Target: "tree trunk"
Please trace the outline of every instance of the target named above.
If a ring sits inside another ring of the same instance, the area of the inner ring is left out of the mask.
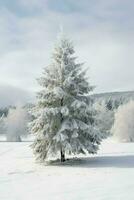
[[[61,162],[65,162],[65,153],[62,148],[62,144],[61,147],[61,152],[60,150],[61,156]],[[61,106],[63,106],[63,97],[61,100]],[[63,121],[63,117],[61,113],[61,124]]]
[[[62,149],[61,151],[61,162],[65,162],[65,153],[63,153]]]

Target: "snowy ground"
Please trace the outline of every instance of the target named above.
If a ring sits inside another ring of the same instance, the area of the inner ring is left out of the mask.
[[[117,143],[110,141],[105,141],[102,145],[98,155],[84,158],[80,161],[76,160],[69,165],[69,164],[62,166],[44,166],[36,164],[34,161],[31,150],[29,146],[31,142],[14,143],[0,142],[0,200],[91,200],[134,200],[134,144],[132,143],[129,144],[125,143]]]

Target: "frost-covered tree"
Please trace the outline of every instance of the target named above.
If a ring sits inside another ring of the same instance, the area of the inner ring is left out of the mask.
[[[100,131],[102,135],[102,137],[103,139],[109,137],[111,134],[111,129],[113,125],[114,121],[114,112],[113,110],[109,110],[106,104],[105,105],[105,101],[101,101],[103,102],[95,102],[94,104],[94,108],[96,112],[96,119],[95,121],[96,125]]]
[[[85,76],[86,72],[82,68],[83,64],[79,63],[76,63],[76,58],[74,55],[74,49],[72,44],[69,40],[64,37],[61,37],[55,47],[53,53],[52,60],[51,64],[47,67],[45,67],[41,78],[38,79],[39,85],[43,88],[37,95],[37,105],[33,110],[33,114],[35,119],[30,125],[30,131],[36,134],[36,139],[33,144],[33,148],[35,156],[39,161],[43,161],[50,156],[60,155],[61,159],[61,162],[65,161],[65,154],[96,153],[101,140],[100,135],[98,131],[94,126],[94,120],[91,106],[91,102],[88,96],[89,92],[93,90],[93,87],[89,85],[87,78]]]
[[[0,118],[0,134],[5,134],[6,128],[5,124],[5,120],[4,113]]]
[[[131,101],[126,104],[120,106],[115,114],[115,120],[114,125],[112,129],[113,134],[119,141],[126,142],[134,142],[134,101]]]
[[[107,100],[106,100],[105,104],[106,102],[106,106],[107,110],[113,110],[114,109],[113,106],[113,99],[111,97]]]
[[[26,110],[19,106],[17,107],[16,108],[16,109],[11,108],[9,111],[7,118],[6,123],[7,130],[6,131],[7,141],[14,142],[21,142],[21,136],[23,135],[27,135],[28,131],[27,130],[28,116]]]

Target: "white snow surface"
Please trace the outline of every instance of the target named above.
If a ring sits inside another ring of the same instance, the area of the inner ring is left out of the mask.
[[[62,165],[57,162],[46,166],[35,163],[31,148],[29,146],[32,142],[26,142],[18,143],[0,142],[0,200],[134,200],[134,143],[116,143],[110,139],[103,142],[97,155],[92,156],[80,157],[68,161]]]

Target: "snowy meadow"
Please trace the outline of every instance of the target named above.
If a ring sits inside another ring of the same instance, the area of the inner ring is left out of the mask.
[[[106,199],[113,200],[120,200],[118,199],[127,200],[134,200],[134,194],[133,189],[134,183],[133,179],[134,173],[134,147],[133,143],[118,143],[113,141],[110,139],[103,142],[97,155],[96,156],[78,157],[63,164],[59,163],[53,163],[53,165],[40,165],[35,163],[31,148],[29,146],[32,142],[13,143],[1,142],[0,145],[0,199],[5,200],[45,200],[43,199],[52,200],[87,200],[91,199],[98,200],[102,200]]]

